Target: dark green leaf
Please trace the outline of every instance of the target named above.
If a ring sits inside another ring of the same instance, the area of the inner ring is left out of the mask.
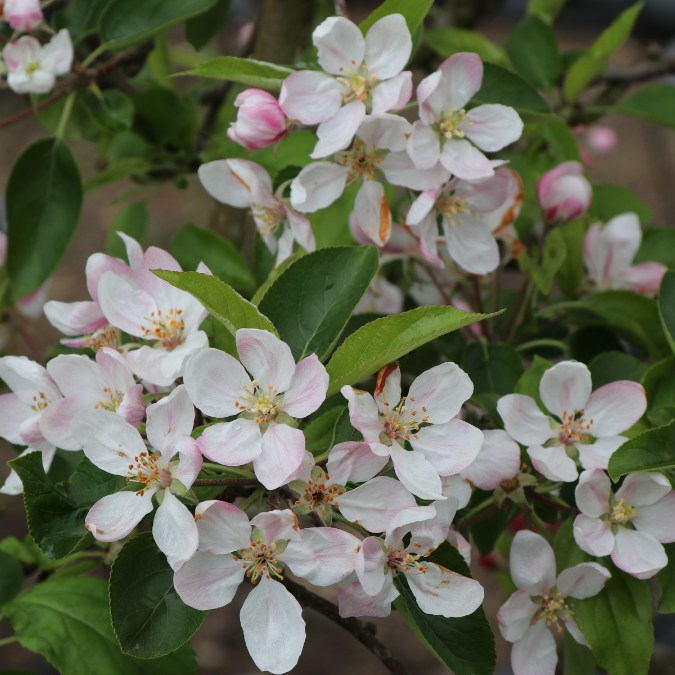
[[[642,383],[646,391],[648,404],[647,419],[655,426],[667,425],[675,416],[675,357],[671,356],[652,365],[642,377]]]
[[[266,293],[259,306],[262,313],[269,317],[277,328],[280,336],[291,348],[294,358],[298,361],[314,352],[323,361],[335,346],[351,314],[368,287],[378,268],[379,259],[377,248],[370,246],[319,249],[300,258],[278,277]]]
[[[121,232],[130,236],[141,243],[144,241],[148,225],[148,212],[146,202],[138,201],[127,205],[120,210],[114,218],[109,230],[106,242],[106,252],[110,255],[122,259],[126,259],[126,249],[123,240],[116,233]]]
[[[540,382],[544,372],[554,365],[552,362],[537,355],[535,355],[532,365],[528,368],[515,385],[514,392],[520,394],[527,395],[534,399],[543,409],[543,404],[540,397],[539,388]]]
[[[649,204],[629,190],[619,185],[607,184],[598,184],[593,186],[593,200],[589,211],[602,221],[605,222],[618,215],[629,212],[635,212],[643,225],[653,222],[654,214]]]
[[[551,113],[550,106],[532,86],[518,75],[494,64],[486,63],[484,67],[484,76],[481,88],[475,96],[474,101],[481,104],[488,103],[498,103],[511,106],[520,112],[541,113]]]
[[[433,0],[385,0],[360,24],[360,28],[365,33],[378,20],[388,15],[396,13],[402,14],[406,20],[409,29],[412,35],[422,24],[433,3]]]
[[[216,0],[215,4],[205,12],[188,20],[185,26],[186,37],[189,43],[198,51],[205,47],[216,34],[221,30],[229,12],[231,0]]]
[[[525,250],[520,254],[519,261],[522,271],[532,279],[543,294],[547,296],[550,291],[556,274],[560,269],[566,257],[566,250],[565,241],[560,233],[559,229],[553,229],[547,237],[544,246],[541,261],[533,259]]]
[[[657,228],[644,231],[642,243],[634,260],[635,263],[648,262],[652,261],[662,263],[671,269],[675,269],[675,228]]]
[[[153,87],[136,94],[133,99],[135,111],[134,130],[151,143],[158,147],[171,146],[186,146],[191,139],[197,124],[197,118],[193,106],[176,92],[164,87]]]
[[[336,444],[350,439],[357,433],[350,427],[345,438],[345,423],[349,426],[349,416],[346,406],[338,406],[327,411],[310,422],[304,430],[306,441],[306,449],[316,457],[323,455],[329,451]]]
[[[20,591],[23,578],[23,572],[21,562],[16,558],[4,552],[0,551],[0,608],[13,598]]]
[[[675,89],[672,85],[658,84],[645,87],[623,100],[613,108],[613,112],[619,113],[671,128],[675,128]]]
[[[639,382],[647,370],[648,366],[630,355],[623,352],[613,351],[598,354],[589,365],[594,390],[609,383],[620,380],[628,380]]]
[[[563,243],[566,251],[566,255],[562,264],[555,275],[555,279],[558,286],[567,296],[574,296],[580,287],[586,276],[583,258],[583,245],[585,233],[583,222],[578,219],[556,228],[557,235]]]
[[[545,140],[548,152],[557,163],[570,160],[575,161],[580,161],[580,152],[577,138],[566,122],[558,118],[541,124],[531,125],[532,129]]]
[[[89,508],[102,497],[119,491],[126,487],[127,482],[124,477],[107,473],[93,464],[88,458],[84,457],[70,477],[67,486],[69,497],[79,506]]]
[[[658,301],[659,305],[659,312],[664,332],[673,352],[675,352],[675,272],[668,272],[663,278],[660,288]]]
[[[67,5],[61,18],[60,27],[67,27],[74,42],[78,41],[97,30],[102,12],[105,8],[106,2],[102,1],[82,0],[70,0]]]
[[[669,560],[668,565],[656,574],[656,580],[661,590],[661,596],[657,607],[657,611],[662,614],[675,614],[675,544],[671,543],[664,546]]]
[[[510,35],[506,42],[506,50],[516,71],[534,86],[540,89],[549,89],[554,86],[560,72],[562,64],[558,48],[556,36],[551,26],[536,15],[530,15],[525,18]]]
[[[63,143],[53,139],[43,139],[30,146],[18,159],[12,170],[7,187],[6,200],[8,231],[7,269],[11,280],[14,299],[19,299],[35,291],[49,277],[64,254],[77,225],[82,205],[82,185],[78,168],[69,150]]]
[[[475,342],[468,345],[462,359],[462,367],[470,377],[474,384],[474,393],[478,394],[491,392],[503,395],[512,393],[517,382],[523,373],[523,365],[517,351],[508,345],[490,344],[483,342]]]
[[[478,54],[482,60],[503,65],[508,65],[508,57],[502,48],[481,33],[475,31],[453,27],[425,31],[424,39],[427,45],[439,55],[444,58],[460,52],[473,52]]]
[[[568,631],[564,631],[563,658],[563,671],[562,675],[596,675],[596,664],[591,651],[586,647],[581,645],[572,637]]]
[[[568,0],[529,0],[527,11],[528,15],[534,15],[539,17],[548,23],[552,23],[565,5]]]
[[[220,56],[195,66],[193,69],[178,74],[229,81],[273,91],[278,91],[284,79],[294,71],[286,67],[265,62],[231,56]]]
[[[647,431],[632,438],[622,445],[610,458],[608,471],[613,480],[617,480],[623,475],[640,471],[660,471],[675,468],[675,420],[668,425],[660,427]]]

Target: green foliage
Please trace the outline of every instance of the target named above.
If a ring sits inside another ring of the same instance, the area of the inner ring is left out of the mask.
[[[618,215],[628,212],[635,212],[643,225],[653,222],[654,216],[651,206],[628,189],[618,185],[608,184],[598,184],[593,186],[593,200],[589,211],[600,220],[605,222]]]
[[[675,420],[668,425],[649,430],[634,437],[622,445],[610,458],[608,471],[613,480],[617,480],[623,475],[640,471],[661,471],[675,467]]]
[[[197,117],[194,107],[175,91],[164,87],[151,87],[136,94],[133,99],[135,111],[134,130],[156,148],[163,148],[169,146],[185,147],[191,140],[197,124]]]
[[[23,572],[21,564],[19,560],[7,553],[0,551],[0,608],[19,593],[23,579]]]
[[[534,86],[540,89],[549,89],[554,86],[560,73],[562,64],[555,34],[551,26],[536,15],[528,15],[517,27],[506,41],[506,50],[516,71]]]
[[[548,295],[557,272],[561,269],[566,257],[566,248],[564,240],[558,229],[554,229],[548,235],[544,244],[540,263],[524,251],[520,254],[519,259],[521,270],[531,278],[544,295]]]
[[[398,13],[404,16],[411,34],[414,34],[423,23],[425,17],[433,4],[433,0],[385,0],[359,25],[364,33],[378,20],[390,14]]]
[[[643,238],[642,243],[635,257],[634,262],[638,263],[650,261],[660,262],[671,269],[675,269],[675,228],[657,228],[646,230],[643,234]]]
[[[425,43],[440,56],[445,58],[460,52],[475,52],[485,61],[505,66],[509,64],[509,58],[503,48],[498,45],[481,33],[471,30],[453,27],[426,31],[424,37]]]
[[[188,75],[235,82],[249,86],[275,91],[279,90],[284,79],[293,72],[291,69],[274,64],[248,59],[230,56],[220,56],[200,64],[190,70],[178,74],[181,75]]]
[[[563,641],[563,671],[562,675],[594,675],[597,671],[597,667],[591,651],[586,647],[580,644],[572,637],[568,631],[565,631]]]
[[[646,416],[650,423],[656,426],[661,426],[669,423],[675,416],[675,357],[671,356],[654,364],[645,372],[642,378],[642,383],[646,390],[648,405]]]
[[[80,173],[69,149],[57,139],[43,139],[29,146],[18,159],[9,178],[6,201],[8,232],[7,266],[14,298],[19,299],[38,289],[54,270],[64,254],[78,223],[83,199]]]
[[[186,21],[185,28],[186,37],[189,43],[198,51],[207,45],[210,41],[222,28],[230,9],[231,0],[216,0],[215,4],[205,12]]]
[[[539,391],[540,382],[544,372],[554,365],[554,363],[537,355],[535,356],[532,364],[519,379],[514,388],[514,393],[526,395],[534,399],[543,410],[544,408]]]
[[[537,16],[548,23],[552,23],[566,4],[567,0],[529,0],[527,11],[528,15],[532,15]]]
[[[661,591],[661,595],[657,607],[657,611],[662,614],[675,614],[675,544],[672,543],[664,545],[668,558],[668,565],[656,574],[656,580]]]
[[[636,92],[623,100],[613,108],[613,111],[626,115],[671,128],[675,128],[675,89],[670,85],[658,84],[648,86],[640,89]]]
[[[59,27],[67,27],[70,32],[72,40],[78,42],[98,29],[101,15],[106,6],[106,2],[87,0],[70,0],[66,6],[64,11],[58,15],[57,19]]]
[[[345,340],[334,353],[327,366],[330,379],[328,395],[335,393],[343,386],[353,384],[364,378],[429,341],[470,324],[494,316],[487,314],[469,314],[448,306],[424,306],[396,315],[379,318],[358,329]]]
[[[659,312],[664,331],[671,348],[675,353],[675,272],[668,272],[663,278],[660,289],[658,302],[659,306]]]
[[[585,229],[582,220],[575,220],[556,228],[556,237],[555,246],[564,246],[566,255],[555,275],[555,281],[564,294],[568,296],[574,296],[578,291],[586,277],[583,255],[583,248]]]
[[[648,366],[630,355],[623,352],[613,351],[607,351],[597,355],[589,365],[592,378],[593,388],[596,389],[609,383],[620,380],[628,380],[639,382],[646,371]]]
[[[313,454],[317,461],[321,457],[327,456],[328,451],[335,445],[342,442],[355,439],[356,431],[351,427],[347,406],[337,406],[323,413],[310,422],[304,429],[306,441],[306,449]]]
[[[354,309],[368,287],[378,268],[379,258],[377,249],[372,246],[321,249],[301,257],[281,274],[267,291],[259,306],[261,310],[276,326],[282,339],[289,344],[296,362],[314,352],[323,361],[335,346]]]
[[[120,210],[115,217],[112,222],[109,229],[105,247],[108,254],[121,259],[126,259],[126,249],[123,240],[116,233],[121,232],[130,236],[140,242],[144,241],[148,225],[148,217],[147,204],[142,201],[138,201],[127,205]]]

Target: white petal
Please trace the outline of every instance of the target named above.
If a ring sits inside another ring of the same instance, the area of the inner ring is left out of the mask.
[[[473,392],[473,383],[469,377],[456,363],[446,362],[429,369],[420,374],[412,383],[409,390],[406,406],[410,411],[415,410],[420,417],[427,417],[429,422],[433,424],[448,422],[458,414],[462,406],[471,396]]]
[[[344,618],[353,617],[385,617],[391,614],[391,604],[399,595],[392,581],[391,575],[388,575],[381,591],[376,596],[370,596],[365,593],[360,583],[356,580],[340,588],[338,594],[339,610],[340,616]]]
[[[447,108],[461,109],[479,90],[483,80],[483,63],[476,53],[458,53],[451,56],[442,63],[440,69],[447,98],[446,103]]]
[[[596,563],[582,563],[566,569],[561,572],[556,581],[556,586],[559,592],[565,597],[571,597],[579,599],[583,599],[591,597],[599,593],[604,587],[611,575],[607,569]]]
[[[497,409],[503,421],[506,432],[515,440],[524,445],[538,445],[544,443],[553,437],[549,419],[539,408],[536,403],[531,397],[519,394],[510,394],[499,398],[497,405]]]
[[[251,534],[251,528],[247,514],[231,503],[215,500],[198,503],[195,513],[195,517],[199,538],[199,550],[217,554],[226,554],[249,545]]]
[[[447,248],[451,258],[461,267],[472,274],[484,275],[494,271],[498,266],[500,261],[499,250],[497,243],[487,224],[475,218],[465,217],[455,224],[451,224],[445,228],[447,239]]]
[[[626,442],[627,438],[620,436],[607,436],[598,439],[594,442],[590,444],[575,443],[575,446],[579,453],[579,460],[584,469],[598,469],[607,470],[609,461],[614,452]]]
[[[447,618],[467,616],[480,607],[484,597],[484,590],[479,582],[431,563],[426,563],[427,567],[426,573],[411,573],[407,578],[410,588],[421,610],[427,614],[440,615]]]
[[[190,436],[193,429],[195,414],[194,407],[189,397],[185,386],[179,385],[170,395],[147,407],[146,435],[152,446],[160,451],[166,456],[170,457],[177,452],[176,444],[180,438]]]
[[[475,460],[461,472],[463,478],[482,490],[493,490],[506,480],[514,478],[520,470],[521,459],[519,446],[508,435],[504,430],[488,430],[484,432],[484,442]]]
[[[504,604],[498,609],[497,618],[500,631],[505,640],[510,642],[514,642],[522,638],[526,631],[530,628],[532,619],[534,615],[538,610],[539,606],[533,603],[528,592],[524,590],[518,590],[512,594]]]
[[[379,413],[379,409],[373,397],[366,392],[355,389],[349,386],[345,386],[341,388],[342,395],[347,399],[351,425],[362,433],[365,441],[370,443],[379,441],[380,434],[384,432],[384,426]],[[394,406],[397,402],[392,403]]]
[[[368,238],[371,242],[379,246],[384,246],[389,239],[392,226],[392,219],[390,206],[382,184],[373,180],[365,180],[359,190],[355,200],[353,215],[354,222]]]
[[[588,421],[592,420],[592,425],[590,431],[595,437],[615,436],[627,430],[640,419],[646,410],[647,404],[645,390],[639,383],[625,380],[613,382],[601,387],[592,393],[585,410],[585,417]]]
[[[339,109],[333,117],[319,124],[316,133],[319,140],[310,156],[314,159],[319,159],[333,154],[348,147],[352,141],[361,123],[365,117],[366,111],[364,103],[359,100],[349,102]]]
[[[174,574],[174,586],[178,594],[185,604],[200,610],[207,610],[219,608],[230,603],[244,578],[245,571],[241,563],[229,555],[217,555],[206,552],[198,552]]]
[[[660,499],[655,503],[651,505],[639,507],[635,516],[631,521],[637,529],[653,535],[660,543],[671,543],[675,541],[675,492],[671,491],[670,493]]]
[[[636,506],[647,506],[655,503],[671,491],[671,485],[669,480],[662,474],[650,472],[643,472],[627,476],[622,485],[616,493],[616,500],[624,500],[629,504]]]
[[[465,140],[452,139],[446,141],[441,152],[440,159],[443,166],[450,172],[459,178],[466,180],[473,180],[490,177],[495,173],[491,162],[482,152]]]
[[[564,446],[543,447],[538,445],[534,445],[529,447],[527,451],[534,468],[540,473],[550,480],[556,481],[571,482],[575,481],[579,474],[574,460],[570,458],[566,451]]]
[[[270,423],[270,425],[263,435],[262,444],[262,452],[254,461],[254,468],[257,479],[268,489],[275,489],[287,483],[303,462],[305,450],[305,438],[302,431],[283,424]]]
[[[378,595],[382,590],[385,584],[388,557],[383,548],[382,541],[374,537],[368,537],[362,541],[355,558],[354,570],[365,593],[372,596]]]
[[[521,530],[515,534],[510,553],[510,568],[512,579],[518,588],[526,591],[532,596],[542,596],[547,594],[555,583],[556,565],[553,550],[546,540],[540,535],[527,530]]]
[[[343,89],[342,85],[333,78],[323,73],[315,71],[297,71],[288,76],[282,84],[279,101],[281,107],[290,120],[295,120],[306,125],[315,125],[330,119],[339,109],[343,101],[342,95]]]
[[[260,166],[248,160],[231,159],[233,160],[219,160],[200,165],[198,172],[200,181],[205,189],[213,198],[236,208],[247,208],[256,203],[260,203],[263,199],[272,194],[272,185],[268,173]]]
[[[482,431],[462,420],[454,419],[444,424],[439,424],[423,428],[411,438],[411,444],[414,450],[421,452],[441,476],[455,475],[467,468],[476,458],[483,444],[484,437]]]
[[[197,446],[206,457],[225,466],[240,466],[255,460],[260,454],[262,450],[262,436],[259,425],[255,421],[241,418],[230,422],[219,423],[206,428],[197,440]]]
[[[283,392],[288,389],[296,366],[289,346],[270,332],[258,329],[239,329],[236,334],[236,341],[238,353],[242,363],[257,382],[261,388],[265,389],[270,385],[278,392]]]
[[[604,471],[595,469],[582,472],[579,478],[579,483],[575,490],[575,500],[578,507],[582,513],[593,518],[599,518],[609,510],[609,499],[611,494],[611,486],[609,478]]]
[[[519,139],[523,129],[523,123],[517,112],[512,107],[496,104],[477,106],[467,113],[467,121],[462,125],[462,129],[466,132],[466,136],[481,149],[490,152],[498,151]]]
[[[312,35],[313,43],[317,47],[319,64],[325,70],[333,74],[345,75],[347,71],[356,70],[363,62],[366,46],[365,40],[358,26],[344,17],[329,17],[316,27]]]
[[[283,540],[296,541],[301,539],[301,534],[298,523],[297,516],[291,511],[287,509],[285,510],[278,510],[264,511],[255,516],[251,521],[251,526],[260,530],[262,533],[264,541],[268,543],[273,543],[279,540]]]
[[[413,125],[412,135],[409,138],[407,146],[408,153],[416,168],[423,169],[429,169],[433,167],[438,163],[441,151],[439,134],[429,126],[420,121],[416,121]]]
[[[385,80],[393,77],[402,71],[409,59],[412,49],[412,39],[406,22],[402,14],[389,14],[373,24],[366,34],[365,41],[365,61],[369,74],[376,76],[378,80]]]
[[[639,579],[647,579],[652,577],[660,570],[666,567],[668,563],[668,558],[662,544],[655,539],[652,535],[645,532],[619,527],[615,537],[615,545],[611,555],[612,562],[620,569]]]
[[[325,399],[329,382],[329,378],[326,369],[320,362],[315,353],[301,360],[296,366],[290,384],[286,392],[280,409],[292,417],[301,419],[316,411]]]
[[[173,495],[169,489],[165,489],[163,499],[155,515],[152,531],[154,539],[159,549],[166,555],[169,564],[175,571],[197,551],[198,540],[197,526],[193,517],[189,510]]]
[[[344,191],[347,179],[347,168],[333,162],[315,162],[303,168],[291,184],[291,205],[300,212],[313,212],[328,206],[338,199]]]
[[[585,364],[575,361],[564,361],[547,370],[542,377],[540,384],[540,393],[542,401],[548,410],[560,418],[566,413],[571,416],[576,411],[582,411],[588,403],[592,388],[590,372]]]
[[[143,494],[125,491],[105,496],[94,504],[85,517],[85,526],[94,536],[97,540],[107,542],[116,541],[125,537],[132,531],[145,515],[149,514],[153,510],[152,499],[153,491],[147,491]]]
[[[597,557],[602,557],[610,554],[614,547],[615,543],[610,524],[606,521],[580,514],[575,518],[573,526],[573,533],[575,541],[582,550]]]
[[[399,444],[393,443],[390,449],[390,454],[398,478],[406,488],[416,495],[424,499],[444,499],[440,478],[438,472],[432,463],[428,461],[422,453],[403,449]]]
[[[327,464],[327,471],[333,484],[344,485],[348,482],[361,483],[371,479],[381,471],[388,462],[388,456],[379,456],[372,452],[369,445],[363,442],[352,442],[348,441],[335,445],[330,451]]]
[[[407,104],[412,95],[412,73],[409,71],[404,71],[387,80],[380,82],[371,90],[372,115],[378,115],[391,110],[399,110]]]
[[[515,675],[554,675],[558,659],[555,641],[551,632],[547,627],[545,621],[541,620],[528,629],[521,639],[514,643],[511,654],[511,665]]]

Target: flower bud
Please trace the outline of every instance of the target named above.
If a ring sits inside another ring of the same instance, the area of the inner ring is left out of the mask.
[[[282,139],[288,132],[287,118],[274,96],[260,89],[247,89],[236,97],[235,104],[239,109],[236,122],[230,127],[227,134],[230,139],[251,150],[258,149],[272,145]]]
[[[544,213],[544,218],[547,223],[561,223],[568,222],[580,216],[589,208],[592,197],[592,189],[590,184],[583,174],[583,167],[579,162],[568,161],[545,173],[541,178],[537,186],[537,197]]]
[[[19,31],[30,31],[37,27],[43,20],[43,14],[40,5],[39,0],[5,0],[4,5],[4,16],[12,28]]]

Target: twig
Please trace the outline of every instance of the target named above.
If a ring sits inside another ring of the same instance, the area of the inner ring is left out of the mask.
[[[258,485],[258,483],[255,479],[245,478],[219,478],[215,479],[198,479],[193,482],[192,486],[195,487],[220,486],[230,487],[237,486],[249,486],[253,487]]]
[[[638,83],[675,73],[675,57],[669,57],[656,61],[649,61],[631,66],[625,69],[610,71],[596,78],[595,82],[604,82],[612,84],[621,83]]]
[[[374,626],[355,618],[344,618],[340,616],[336,605],[313,593],[303,586],[285,578],[283,583],[303,607],[311,608],[330,619],[351,634],[375,655],[393,675],[407,675],[406,669],[390,652],[386,646],[377,639]]]

